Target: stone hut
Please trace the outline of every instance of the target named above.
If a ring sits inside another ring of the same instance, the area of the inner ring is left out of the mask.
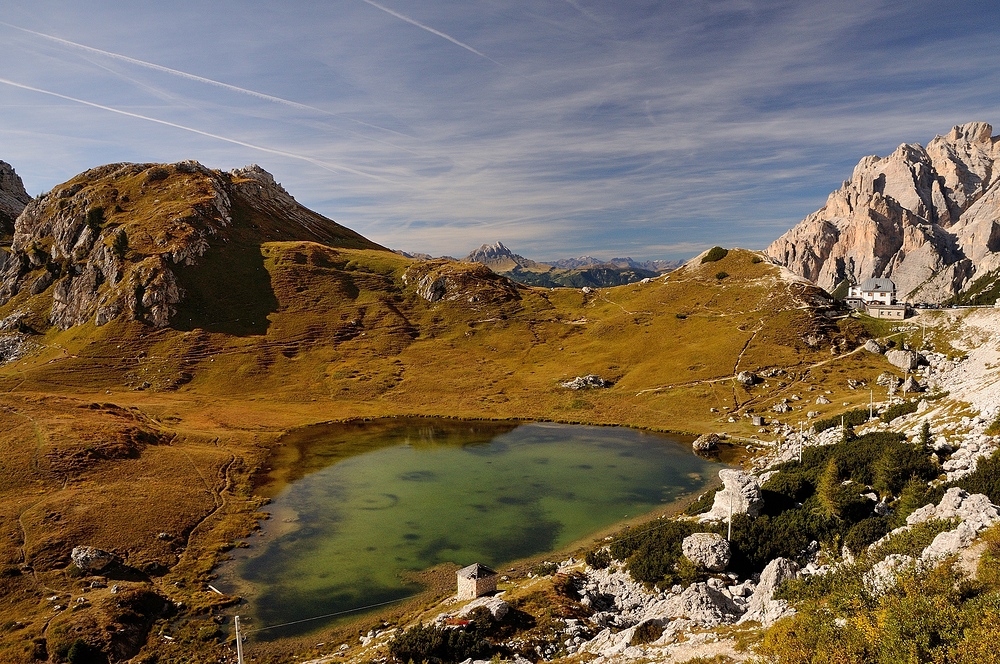
[[[498,572],[478,563],[474,563],[457,571],[457,596],[458,600],[473,599],[496,591]]]

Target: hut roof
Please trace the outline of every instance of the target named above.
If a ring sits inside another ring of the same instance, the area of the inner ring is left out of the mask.
[[[483,578],[497,575],[496,571],[479,563],[475,563],[457,571],[457,575],[462,578],[473,579]]]

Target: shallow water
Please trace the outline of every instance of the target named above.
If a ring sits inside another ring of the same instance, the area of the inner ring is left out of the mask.
[[[477,562],[496,567],[521,558],[554,551],[623,520],[649,512],[705,485],[723,465],[700,459],[674,438],[629,429],[548,424],[509,424],[414,419],[369,422],[310,429],[293,436],[270,461],[272,468],[257,490],[273,497],[264,536],[224,573],[253,589],[250,601],[259,627],[364,607],[412,595],[420,589],[400,576],[448,561],[462,566]],[[323,626],[319,620],[280,630],[285,635]]]

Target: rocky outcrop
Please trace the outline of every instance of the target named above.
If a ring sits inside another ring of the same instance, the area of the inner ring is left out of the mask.
[[[731,514],[740,514],[745,513],[751,516],[757,516],[763,508],[763,500],[758,479],[754,476],[743,471],[731,469],[724,469],[719,471],[719,475],[725,486],[715,494],[713,506],[711,510],[699,516],[699,521],[722,520],[728,521]]]
[[[562,387],[573,390],[590,389],[598,389],[611,387],[613,383],[595,374],[589,374],[582,376],[578,376],[569,381],[560,383]]]
[[[904,144],[887,157],[868,156],[861,160],[843,187],[830,195],[825,206],[805,219],[770,245],[765,251],[771,258],[829,291],[846,279],[857,284],[869,277],[889,277],[896,283],[899,300],[940,302],[960,292],[971,280],[1000,266],[1000,140],[992,136],[992,126],[980,121],[954,127],[947,135],[935,137],[925,148],[918,144]]]
[[[719,572],[724,571],[731,559],[731,553],[729,542],[718,533],[695,533],[683,539],[682,544],[683,555],[690,561],[699,568],[711,572]]]
[[[122,315],[158,328],[169,325],[184,297],[183,273],[199,264],[207,254],[225,250],[232,257],[240,245],[259,258],[259,244],[274,240],[301,240],[348,248],[383,249],[376,244],[297,203],[269,174],[255,165],[227,173],[211,170],[193,161],[174,164],[113,164],[92,169],[32,201],[16,219],[10,255],[0,261],[0,306],[14,298],[40,295],[51,290],[50,323],[62,329],[90,322],[100,326]],[[212,289],[212,283],[199,284]]]
[[[904,371],[911,371],[917,368],[920,364],[921,356],[914,351],[904,350],[890,350],[885,353],[886,360],[892,365]]]
[[[763,626],[769,626],[781,618],[793,612],[785,600],[775,600],[773,596],[778,587],[786,581],[795,578],[799,572],[799,566],[793,561],[783,558],[776,558],[768,563],[761,573],[759,581],[746,607],[746,611],[740,619],[741,623],[754,621],[759,623]]]
[[[874,354],[882,354],[883,350],[882,346],[876,341],[873,339],[868,339],[864,345],[865,350]]]
[[[429,261],[422,261],[414,264],[402,276],[403,283],[415,287],[417,294],[429,303],[450,302],[467,305],[477,310],[486,305],[500,305],[519,302],[521,298],[519,286],[507,278],[495,273],[482,264],[461,263],[440,259]]]
[[[113,554],[91,546],[76,546],[71,553],[71,559],[73,563],[83,571],[94,574],[99,573],[111,565],[117,562],[118,558]]]
[[[720,441],[720,436],[716,433],[701,434],[693,441],[692,446],[693,451],[698,452],[709,452],[717,449]]]
[[[11,236],[14,231],[14,223],[16,219],[31,200],[31,196],[26,192],[21,179],[16,173],[11,165],[0,160],[0,236]]]

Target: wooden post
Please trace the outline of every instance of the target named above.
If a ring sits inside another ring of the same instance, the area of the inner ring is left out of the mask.
[[[235,629],[235,634],[238,664],[244,664],[242,645],[242,636],[240,630],[240,619],[237,614],[234,619]]]
[[[733,508],[733,491],[730,489],[729,514],[728,533],[727,537],[727,541],[731,541],[732,528]]]

